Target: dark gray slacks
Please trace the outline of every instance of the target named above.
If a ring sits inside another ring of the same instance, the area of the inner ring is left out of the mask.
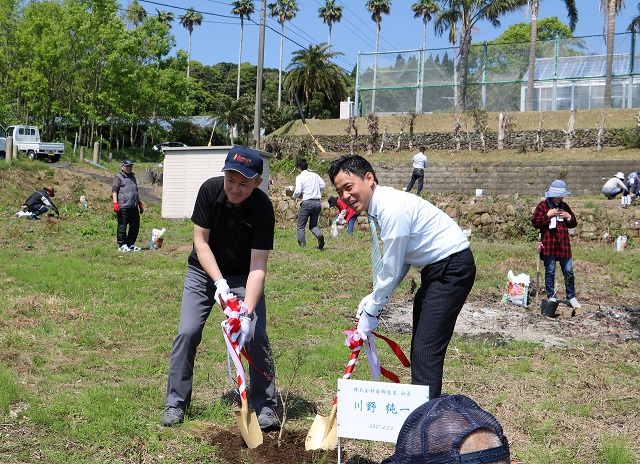
[[[467,249],[423,268],[421,272],[421,286],[414,297],[412,344],[411,343],[412,384],[429,386],[430,400],[441,395],[444,360],[447,348],[453,333],[457,318],[475,281],[476,267],[471,249]]]
[[[321,232],[318,226],[318,221],[321,211],[321,204],[320,200],[305,200],[301,202],[297,222],[297,231],[296,229],[298,243],[302,246],[306,246],[305,228],[308,220],[309,224],[309,230],[313,233],[316,238],[320,236]]]
[[[206,320],[213,310],[214,325],[210,328],[210,336],[223,336],[219,324],[225,317],[219,305],[214,305],[215,286],[212,279],[203,271],[189,264],[185,278],[178,334],[173,342],[167,383],[166,406],[188,408],[191,401],[194,364],[197,348],[201,341]],[[268,379],[250,365],[248,395],[250,404],[259,415],[264,409],[276,411],[277,400],[273,364],[270,347],[266,331],[266,306],[263,294],[255,310],[257,317],[254,339],[244,346],[257,369],[273,379]],[[244,299],[247,276],[225,276],[232,293],[240,299]],[[245,369],[248,363],[244,360]]]

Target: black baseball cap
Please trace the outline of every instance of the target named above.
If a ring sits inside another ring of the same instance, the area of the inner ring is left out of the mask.
[[[130,159],[126,159],[122,161],[121,165],[124,166],[133,166],[134,164]]]
[[[239,146],[235,145],[228,153],[222,171],[235,170],[247,178],[253,178],[263,173],[263,160],[259,153],[255,150],[245,146]]]
[[[414,410],[408,417],[400,430],[394,455],[382,462],[386,464],[472,464],[491,463],[510,458],[509,444],[500,424],[492,414],[482,409],[471,399],[463,395],[443,395],[425,403]],[[464,454],[460,454],[460,446],[463,439],[473,432],[482,428],[495,433],[502,443],[500,446]]]

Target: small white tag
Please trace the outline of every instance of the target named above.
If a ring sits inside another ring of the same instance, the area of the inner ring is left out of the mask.
[[[556,221],[557,221],[556,217],[552,217],[549,225],[549,229],[555,229],[556,227]]]

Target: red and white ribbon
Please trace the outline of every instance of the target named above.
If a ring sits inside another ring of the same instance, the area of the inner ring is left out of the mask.
[[[240,319],[241,309],[240,304],[235,296],[231,295],[224,310],[225,315],[227,315],[227,320],[221,322],[221,327],[227,347],[227,354],[228,372],[230,381],[235,385],[231,370],[230,359],[234,364],[237,376],[237,391],[243,400],[247,401],[246,384],[246,374],[240,356],[243,349],[244,341],[244,337],[240,331]]]

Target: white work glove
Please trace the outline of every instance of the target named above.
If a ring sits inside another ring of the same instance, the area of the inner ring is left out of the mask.
[[[361,336],[363,341],[368,339],[372,332],[377,328],[378,324],[378,318],[374,316],[369,315],[366,311],[362,311],[359,317],[357,327],[357,331]]]
[[[248,314],[248,309],[242,300],[240,300],[241,313],[240,318],[241,327],[240,332],[244,340],[244,342],[248,342],[252,340],[255,332],[255,328],[257,320],[257,315],[254,311],[250,317]]]
[[[340,219],[338,220],[344,220],[347,214],[347,210],[345,209],[343,209],[339,214],[338,218]]]
[[[378,318],[367,313],[367,309],[372,311],[373,302],[373,298],[372,294],[368,294],[363,298],[358,306],[358,308],[356,316],[358,319],[357,331],[361,336],[363,340],[367,340],[370,334],[378,325]]]
[[[230,288],[225,278],[220,278],[214,282],[216,289],[214,297],[214,300],[220,304],[224,308],[230,296]]]

